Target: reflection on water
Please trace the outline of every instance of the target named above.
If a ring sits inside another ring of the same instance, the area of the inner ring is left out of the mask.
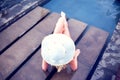
[[[102,8],[103,8],[104,13],[108,16],[112,17],[114,19],[118,21],[115,22],[118,22],[119,17],[120,19],[120,0],[99,0],[98,3],[101,7]]]
[[[119,2],[120,0],[119,1],[111,0],[70,0],[65,2],[64,0],[51,0],[50,2],[43,6],[46,8],[52,10],[50,11],[61,13],[59,12],[64,11],[67,15],[67,17],[76,19],[84,22],[88,24],[88,25],[92,25],[102,29],[109,32],[111,37],[111,34],[112,36],[113,31],[115,28],[119,18],[120,18],[120,2]]]
[[[117,0],[113,3],[115,3],[115,5],[119,6],[115,9],[118,11],[119,11],[118,15],[117,13],[116,16],[118,21],[118,18],[120,20],[120,4],[120,0]]]

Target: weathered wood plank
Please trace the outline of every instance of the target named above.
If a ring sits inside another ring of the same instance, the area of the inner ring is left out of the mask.
[[[85,72],[82,70],[81,69],[77,70],[72,79],[73,80],[85,80],[94,64],[97,59],[99,54],[101,51],[101,50],[103,47],[108,36],[108,33],[100,29],[93,27],[91,27],[83,37],[79,43],[78,42],[77,49],[78,47],[81,51],[81,53],[78,58],[79,63],[83,64],[84,65],[83,67],[81,66],[78,68],[87,68],[87,72],[85,69]],[[77,76],[79,75],[84,75],[82,76]]]
[[[87,26],[87,24],[83,22],[73,19],[69,19],[68,22],[70,33],[72,40],[73,38],[74,43],[77,39],[85,29]]]
[[[20,36],[30,28],[41,19],[46,15],[47,15],[49,11],[46,9],[39,7],[36,8],[26,15],[16,22],[7,28],[7,29],[0,33],[0,53],[1,53],[3,49],[7,46],[17,38]]]
[[[16,74],[10,79],[13,80],[45,80],[46,76],[42,69],[41,70],[41,65],[42,59],[40,54],[40,50],[30,59],[32,60],[29,60]]]
[[[43,72],[39,70],[41,70],[41,65],[42,59],[40,53],[40,51],[39,51],[27,62],[29,63],[27,63],[13,76],[11,80],[17,80],[15,79],[20,80],[27,80],[25,79],[33,80],[34,76],[36,80],[45,80],[39,75],[43,75]],[[53,30],[53,29],[55,26],[57,19],[58,21],[59,14],[53,13],[52,14],[43,20],[40,24],[40,25],[38,23],[38,26],[40,26],[42,27],[39,27],[40,32],[42,29],[42,32],[46,34],[50,34],[50,31],[48,30]],[[68,21],[71,35],[75,35],[73,37],[74,40],[78,40],[77,39],[82,32],[83,32],[86,27],[86,24],[76,20],[72,19],[71,19]],[[69,75],[66,71],[62,71],[64,72],[61,72],[55,75],[52,80],[59,80],[59,79],[61,80],[60,78],[58,77],[64,77],[64,79],[61,79],[64,80],[70,80],[71,76],[72,78],[73,73],[69,73]],[[33,76],[33,78],[30,77],[30,75],[29,77],[27,73],[30,73],[28,74]],[[32,69],[31,71],[31,67],[32,65]],[[41,72],[36,71],[38,70]],[[78,24],[77,26],[75,25]],[[38,61],[39,63],[36,62]],[[38,28],[36,29],[38,30]],[[44,78],[46,78],[45,76]],[[48,24],[45,24],[46,23]],[[73,32],[74,31],[76,32]],[[65,74],[67,75],[64,75]],[[25,77],[22,77],[23,76]]]
[[[36,26],[36,29],[41,32],[48,35],[48,34],[53,33],[50,31],[53,31],[55,27],[56,23],[60,16],[60,15],[56,13],[53,13],[51,14],[45,18],[45,19],[41,21],[41,23]],[[39,27],[40,26],[42,27]]]
[[[72,78],[68,80],[87,80],[85,78],[87,77],[86,73],[87,75],[89,70],[90,71],[89,67],[88,67],[83,64],[79,62],[78,63],[78,67],[77,71],[73,74]]]
[[[34,29],[33,29],[18,41],[14,44],[8,49],[0,56],[0,73],[2,74],[3,78],[4,79],[10,75],[25,59],[32,53],[33,53],[36,48],[40,45],[42,40],[45,35],[41,33]]]

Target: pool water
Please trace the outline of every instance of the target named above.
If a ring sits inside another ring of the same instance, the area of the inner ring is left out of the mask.
[[[113,31],[115,28],[117,23],[120,16],[120,7],[118,1],[116,4],[115,0],[68,0],[70,1],[64,0],[51,0],[50,2],[43,6],[44,7],[52,11],[53,12],[61,13],[59,12],[64,11],[67,15],[67,17],[76,19],[84,22],[88,24],[89,25],[91,25],[102,29],[109,32],[111,37],[111,34],[112,36]]]

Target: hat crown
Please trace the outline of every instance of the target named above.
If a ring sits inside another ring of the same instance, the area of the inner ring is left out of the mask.
[[[65,57],[65,49],[61,44],[57,43],[54,43],[56,44],[52,44],[55,46],[51,46],[48,51],[48,53],[51,53],[47,55],[52,58],[49,59],[56,61],[57,61]]]

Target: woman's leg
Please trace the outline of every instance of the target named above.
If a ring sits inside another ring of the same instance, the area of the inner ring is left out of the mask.
[[[42,60],[42,70],[45,71],[46,71],[48,67],[48,63],[46,61]]]
[[[64,30],[64,26],[63,19],[64,18],[60,17],[57,22],[54,30],[54,34],[63,34]]]
[[[65,13],[61,12],[61,16],[56,24],[55,31],[54,29],[54,34],[58,34],[58,33],[67,35],[67,36],[71,37],[70,34],[68,27],[68,22],[67,24]],[[80,53],[80,50],[78,48],[75,52],[75,55],[72,61],[69,63],[73,71],[75,71],[77,69],[78,65],[78,63],[77,58]]]
[[[61,17],[59,18],[57,24],[56,22],[56,26],[54,30],[54,34],[64,34],[70,37],[70,33],[68,28],[68,24],[66,20],[66,16],[64,12],[61,12]]]
[[[77,58],[80,53],[80,50],[78,48],[75,52],[75,55],[73,59],[69,64],[70,64],[71,68],[73,71],[77,70],[78,66],[78,63]]]

